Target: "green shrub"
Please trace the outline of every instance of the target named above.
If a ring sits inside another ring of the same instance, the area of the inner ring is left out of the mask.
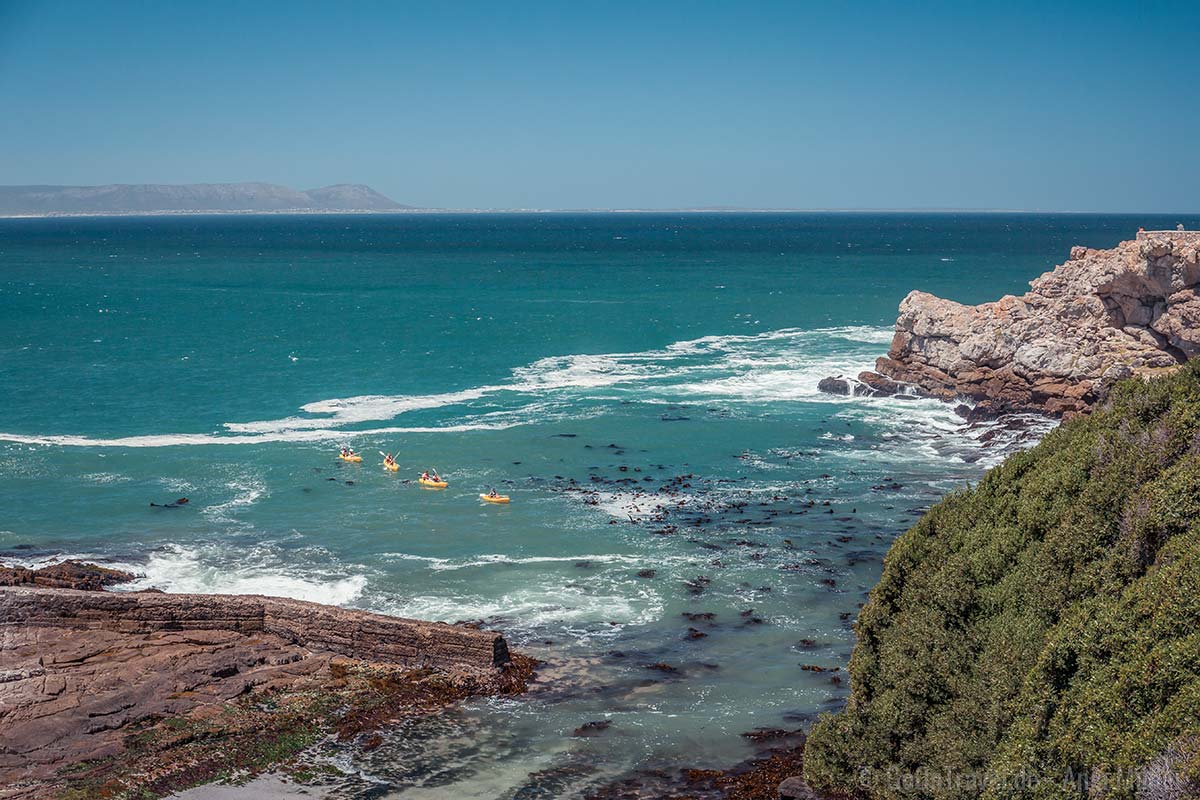
[[[1061,426],[1034,449],[1008,458],[973,489],[948,496],[892,545],[880,580],[857,623],[858,641],[850,665],[852,695],[844,711],[821,719],[810,734],[806,752],[806,778],[817,788],[879,798],[1010,798],[1053,800],[1097,795],[1126,799],[1136,792],[1129,778],[1166,752],[1192,753],[1184,767],[1196,771],[1195,743],[1200,732],[1200,366],[1190,365],[1170,376],[1118,385],[1102,409]]]

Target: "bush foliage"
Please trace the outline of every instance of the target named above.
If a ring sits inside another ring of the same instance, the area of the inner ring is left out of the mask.
[[[1159,796],[1129,778],[1170,754],[1173,773],[1200,775],[1200,497],[1200,366],[1192,364],[1167,377],[1119,384],[1101,409],[1061,426],[1031,451],[1014,455],[988,473],[976,487],[945,498],[892,545],[881,577],[857,623],[858,641],[851,662],[852,695],[845,710],[819,720],[808,740],[805,773],[813,787],[878,798],[1055,798]]]

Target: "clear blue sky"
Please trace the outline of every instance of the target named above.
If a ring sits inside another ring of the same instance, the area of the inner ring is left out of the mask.
[[[73,2],[0,0],[0,183],[212,182],[258,180],[305,188],[337,182],[365,182],[402,202],[439,207],[952,207],[1122,211],[1200,211],[1200,2],[792,2],[470,2],[380,3]]]

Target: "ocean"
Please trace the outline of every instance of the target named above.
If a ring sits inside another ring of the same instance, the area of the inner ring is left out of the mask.
[[[1078,215],[972,214],[565,213],[7,219],[0,230],[0,560],[37,564],[70,555],[116,564],[140,575],[133,588],[275,594],[432,620],[475,621],[504,630],[512,646],[545,661],[533,691],[521,698],[479,700],[439,717],[405,723],[374,750],[329,746],[319,755],[340,767],[346,797],[571,798],[639,769],[727,766],[753,753],[746,730],[801,727],[846,700],[853,619],[878,575],[889,543],[939,497],[973,481],[1012,449],[1030,445],[1051,423],[969,426],[946,404],[925,400],[833,397],[816,390],[821,377],[866,370],[888,347],[898,302],[914,288],[972,304],[1024,291],[1028,281],[1066,259],[1070,245],[1109,247],[1137,231],[1196,219]],[[450,481],[445,491],[422,490],[414,478],[433,467]],[[513,498],[509,506],[483,505],[477,495],[493,487]],[[361,465],[337,461],[342,444],[364,454]],[[587,722],[609,722],[599,736],[571,735]],[[382,470],[380,451],[397,453],[399,473]],[[184,495],[185,508],[154,508]]]

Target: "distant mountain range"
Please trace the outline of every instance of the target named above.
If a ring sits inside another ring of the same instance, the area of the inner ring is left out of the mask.
[[[328,212],[405,210],[413,207],[400,204],[362,184],[340,184],[304,191],[267,183],[225,183],[221,184],[119,184],[95,186],[0,186],[0,215],[115,214],[207,212],[268,212],[291,211]]]

